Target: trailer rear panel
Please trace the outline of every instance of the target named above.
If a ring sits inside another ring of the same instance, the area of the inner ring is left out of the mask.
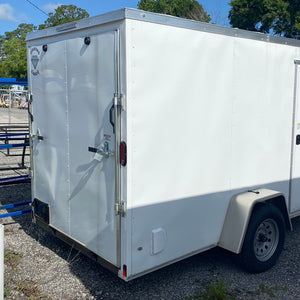
[[[34,197],[49,204],[50,210],[50,222],[51,226],[71,237],[113,264],[117,263],[116,244],[117,234],[116,217],[114,212],[115,198],[115,180],[114,157],[104,159],[88,148],[98,148],[106,143],[111,152],[115,151],[114,138],[114,130],[110,120],[110,110],[112,106],[112,99],[116,89],[117,80],[115,51],[116,35],[116,30],[111,29],[107,31],[100,28],[95,33],[83,32],[78,36],[72,37],[59,36],[50,42],[43,42],[30,47],[31,60],[38,58],[38,62],[35,69],[32,62],[31,77],[31,89],[33,93],[33,113],[32,132],[43,137],[43,141],[36,139],[33,143],[33,154],[34,178],[33,183]],[[90,44],[86,44],[85,36],[90,38]],[[47,50],[43,49],[43,45],[47,45]]]

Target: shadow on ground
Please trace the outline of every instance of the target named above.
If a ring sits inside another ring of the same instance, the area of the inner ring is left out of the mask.
[[[128,299],[157,299],[179,299],[187,296],[187,283],[194,287],[197,277],[197,273],[202,271],[202,277],[209,279],[216,276],[220,273],[219,266],[226,265],[230,268],[236,268],[231,262],[229,253],[221,249],[217,248],[207,252],[192,257],[126,283],[114,274],[97,264],[91,259],[86,257],[45,230],[32,223],[30,214],[13,217],[13,221],[18,223],[24,232],[39,243],[61,257],[69,263],[69,269],[84,285],[96,299],[117,299],[121,298]],[[20,185],[5,186],[0,188],[0,200],[2,205],[17,202],[25,201],[31,198],[30,191],[30,184],[18,184]],[[4,225],[10,222],[7,220],[3,220]]]
[[[69,271],[80,280],[92,296],[97,299],[180,299],[193,294],[211,280],[215,281],[226,280],[238,299],[260,299],[255,292],[262,283],[271,287],[277,284],[280,277],[280,286],[288,286],[287,292],[276,291],[280,298],[281,292],[286,299],[291,299],[300,292],[295,289],[295,278],[300,278],[300,256],[298,248],[300,243],[300,217],[293,220],[294,232],[288,232],[285,247],[278,264],[270,270],[261,274],[248,274],[239,269],[232,261],[232,255],[228,252],[218,248],[199,254],[126,283],[110,272],[83,255],[48,232],[32,223],[29,215],[13,217],[13,221],[18,223],[26,234],[45,247],[49,249],[68,263]],[[30,199],[30,184],[19,184],[19,185],[0,187],[0,200],[2,205],[14,202],[24,201]]]

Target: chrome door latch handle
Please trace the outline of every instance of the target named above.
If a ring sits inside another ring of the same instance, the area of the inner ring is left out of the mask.
[[[31,136],[32,140],[32,141],[37,140],[39,141],[44,140],[44,137],[40,135],[40,131],[41,130],[37,129],[37,133],[36,134]]]
[[[114,156],[115,154],[114,152],[110,151],[108,142],[105,142],[103,146],[99,149],[94,147],[88,147],[88,151],[93,152],[97,154],[99,154],[106,158],[108,158]]]

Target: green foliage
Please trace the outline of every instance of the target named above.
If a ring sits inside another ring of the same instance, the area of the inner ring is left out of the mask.
[[[55,13],[49,13],[49,18],[41,25],[39,25],[39,29],[42,29],[67,23],[89,17],[89,15],[87,11],[83,9],[77,7],[73,5],[62,5],[55,9]]]
[[[5,289],[4,292],[4,298],[8,297],[10,292],[9,289]]]
[[[300,39],[300,0],[231,0],[230,4],[232,8],[229,13],[230,24],[234,27],[238,27],[238,28],[266,33],[273,33],[282,36]]]
[[[22,24],[19,24],[18,28],[10,32],[5,32],[5,39],[8,40],[13,37],[25,40],[26,36],[27,33],[32,32],[32,31],[37,29],[36,26],[35,26],[32,24],[20,23]]]
[[[147,11],[171,15],[184,18],[198,20],[196,21],[210,22],[211,18],[204,9],[202,5],[197,2],[199,1],[193,0],[140,0],[138,3],[138,8]]]
[[[4,63],[0,61],[0,77],[9,77],[9,75],[6,68],[5,69]],[[3,88],[2,85],[0,88]]]
[[[196,282],[202,285],[201,291],[197,291],[191,296],[186,297],[182,300],[233,300],[237,298],[235,297],[241,298],[241,294],[239,295],[243,290],[236,289],[230,289],[224,280],[218,281],[214,281],[210,280],[208,284],[197,281]],[[267,287],[263,284],[260,284],[258,289],[255,291],[248,291],[244,290],[245,294],[252,296],[265,294],[266,295],[273,298],[276,297],[276,291],[288,291],[287,287],[281,287],[277,286],[271,287]]]
[[[276,297],[275,292],[276,291],[287,291],[287,287],[281,287],[275,286],[277,287],[271,287],[269,288],[264,285],[265,284],[261,284],[260,283],[259,288],[256,293],[257,295],[266,294],[271,297]]]
[[[216,282],[210,281],[210,282],[203,292],[196,292],[193,296],[187,297],[186,296],[184,300],[234,300],[235,298],[229,290],[228,292],[228,288],[223,279],[222,281]]]
[[[22,78],[26,78],[27,71],[26,56],[26,44],[24,40],[14,37],[5,42],[3,47],[5,54],[5,59],[1,65],[0,71],[1,69],[4,73],[1,77],[4,75],[10,77]]]
[[[29,281],[17,281],[16,284],[16,290],[20,293],[24,295],[30,300],[35,300],[46,299],[44,300],[51,299],[45,295],[40,289],[40,284],[39,282]]]
[[[27,59],[26,50],[26,43],[25,41],[27,33],[32,31],[37,28],[34,25],[22,23],[15,30],[10,32],[6,32],[4,36],[0,36],[0,77],[8,77],[27,78],[27,70],[26,57]]]
[[[16,268],[18,266],[20,259],[20,254],[14,251],[6,251],[4,255],[4,262],[6,266],[10,266],[12,268]]]
[[[210,282],[209,286],[206,289],[204,295],[204,299],[213,300],[230,299],[234,299],[229,293],[227,290],[227,286],[225,285],[224,281],[221,281],[216,283]]]
[[[27,78],[27,64],[26,41],[26,34],[38,28],[32,24],[21,23],[16,30],[10,32],[6,32],[5,35],[0,35],[0,77]],[[67,23],[73,21],[89,17],[89,14],[83,9],[77,7],[73,5],[60,5],[55,11],[55,13],[50,13],[48,18],[45,22],[45,24],[40,25],[38,29],[43,29],[49,27]]]

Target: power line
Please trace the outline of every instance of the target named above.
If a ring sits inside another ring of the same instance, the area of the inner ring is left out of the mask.
[[[48,13],[47,13],[41,9],[36,5],[30,1],[28,0],[24,0],[26,1],[36,8],[37,9],[48,17],[49,17]]]

